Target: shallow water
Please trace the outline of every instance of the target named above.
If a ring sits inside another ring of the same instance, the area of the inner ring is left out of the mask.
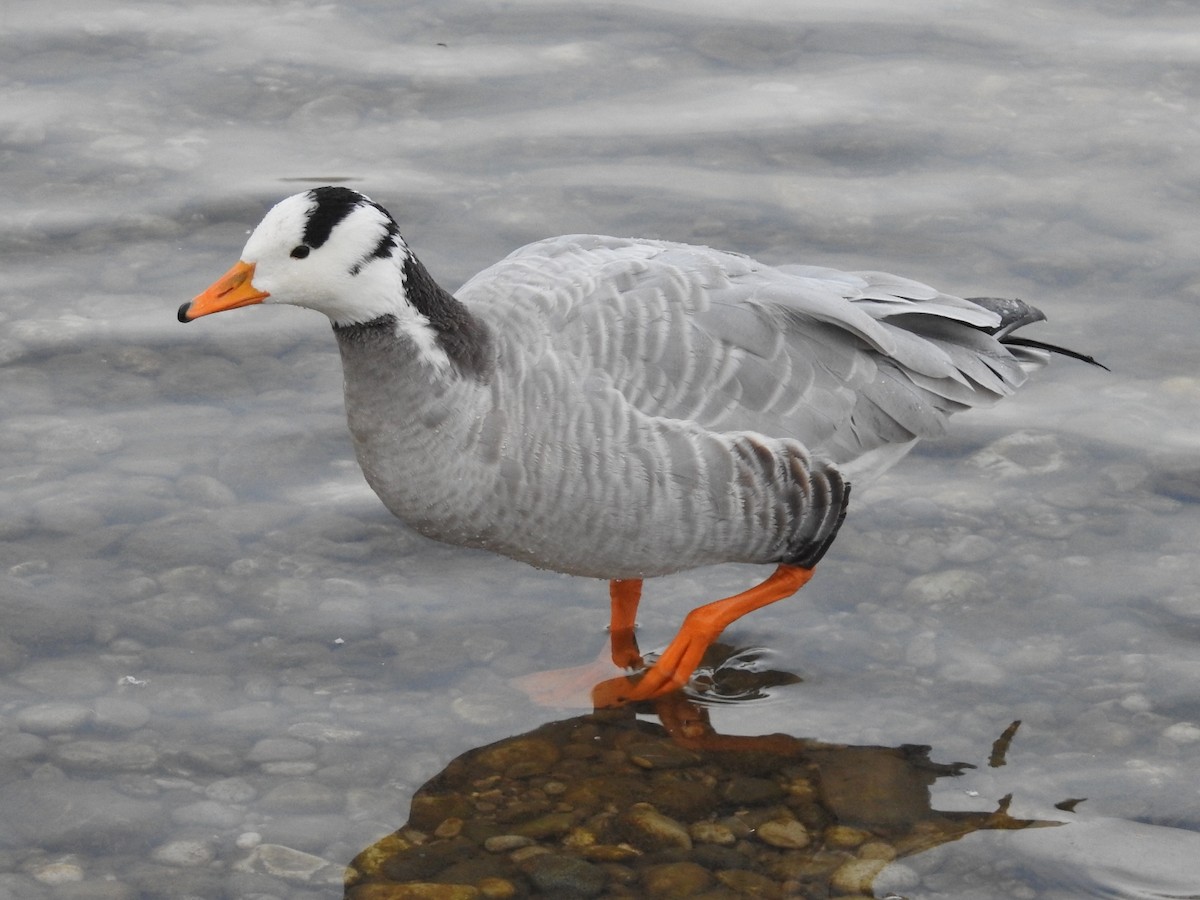
[[[1048,312],[1038,335],[1097,355],[1113,373],[1060,359],[1001,408],[956,419],[944,441],[927,444],[857,500],[839,540],[802,596],[755,614],[733,630],[738,643],[770,647],[772,665],[803,676],[766,700],[717,707],[713,723],[725,734],[776,733],[856,745],[931,744],[933,758],[980,766],[934,787],[936,809],[987,810],[1011,792],[1013,816],[1068,821],[1065,828],[975,834],[891,866],[875,886],[911,897],[1152,897],[1200,893],[1200,385],[1197,350],[1200,18],[1186,2],[1120,3],[739,3],[629,2],[586,10],[570,2],[406,4],[61,4],[0,11],[0,255],[0,448],[0,897],[338,897],[342,866],[406,819],[412,793],[460,752],[577,712],[536,708],[510,679],[589,658],[604,645],[605,586],[426,541],[392,521],[360,479],[344,426],[337,353],[323,318],[291,308],[253,309],[179,326],[174,309],[225,270],[268,205],[302,187],[341,179],[387,205],[430,270],[449,288],[522,243],[564,231],[639,234],[740,249],[764,260],[890,270],[963,294],[1020,295]],[[726,566],[650,582],[640,619],[643,646],[665,643],[691,604],[744,586],[761,571]],[[993,740],[1014,719],[1023,721],[1002,769],[985,765]],[[313,854],[269,867],[263,844]]]

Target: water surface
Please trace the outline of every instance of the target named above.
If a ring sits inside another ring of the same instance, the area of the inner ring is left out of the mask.
[[[290,192],[337,179],[387,205],[430,270],[449,289],[520,244],[565,231],[631,234],[710,244],[764,259],[894,271],[958,293],[1022,296],[1050,315],[1038,335],[1097,355],[1113,373],[1060,359],[1004,406],[963,418],[857,499],[840,538],[804,594],[739,623],[737,642],[771,648],[771,665],[802,676],[764,701],[717,707],[713,724],[731,735],[774,732],[845,745],[931,744],[933,758],[979,766],[933,788],[936,809],[987,810],[1012,793],[1012,816],[1068,821],[1067,828],[979,833],[895,864],[875,886],[911,897],[1168,897],[1200,892],[1200,703],[1200,354],[1197,350],[1200,19],[1187,3],[804,3],[579,3],[452,3],[28,4],[0,12],[0,256],[0,415],[0,897],[340,896],[340,867],[405,821],[412,792],[461,752],[578,712],[538,709],[510,683],[515,676],[592,657],[604,644],[605,586],[422,540],[391,519],[360,479],[343,422],[337,354],[324,319],[293,308],[244,310],[180,327],[174,309],[227,269],[265,208]],[[640,619],[643,647],[662,645],[690,607],[762,576],[755,568],[723,567],[650,582]],[[1023,722],[1002,768],[985,765],[992,742],[1014,719]],[[271,867],[262,845],[313,855]]]

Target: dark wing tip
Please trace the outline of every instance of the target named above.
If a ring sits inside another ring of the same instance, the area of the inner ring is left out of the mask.
[[[1088,355],[1056,345],[1021,336],[1016,338],[1013,333],[1018,329],[1035,322],[1043,321],[1047,318],[1039,309],[1016,298],[972,297],[967,300],[993,312],[1001,317],[1001,324],[994,328],[983,329],[1008,347],[1024,347],[1061,355],[1110,371],[1108,367]]]
[[[1056,345],[1024,337],[1010,337],[1003,338],[1001,342],[1007,346],[1027,347],[1072,358],[1111,372],[1111,369],[1091,356]]]

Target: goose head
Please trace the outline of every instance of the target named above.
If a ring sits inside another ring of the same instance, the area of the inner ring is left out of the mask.
[[[290,196],[273,207],[251,234],[237,263],[214,284],[178,309],[178,319],[185,323],[205,315],[255,304],[284,303],[324,312],[337,329],[384,322],[415,345],[419,359],[440,371],[455,363],[469,368],[479,366],[487,336],[456,300],[435,283],[401,238],[396,222],[384,208],[359,192],[340,186],[324,186]]]
[[[185,323],[208,314],[254,304],[283,303],[314,309],[326,314],[335,325],[361,324],[390,314],[400,317],[413,309],[405,289],[405,262],[410,254],[391,215],[379,204],[348,188],[326,186],[296,194],[276,204],[251,234],[237,263],[212,286],[179,309],[178,318]]]

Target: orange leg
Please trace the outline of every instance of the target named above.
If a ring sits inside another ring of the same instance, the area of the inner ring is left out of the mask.
[[[643,664],[634,633],[635,622],[642,589],[642,579],[615,579],[610,581],[611,615],[610,625],[611,655],[613,663],[620,668],[632,669],[640,668]]]
[[[728,625],[750,612],[792,595],[812,578],[813,569],[781,564],[771,576],[758,585],[742,593],[698,607],[687,615],[678,633],[652,667],[636,682],[626,678],[611,679],[596,685],[593,691],[593,703],[598,709],[660,696],[683,687],[691,676],[707,649]]]

